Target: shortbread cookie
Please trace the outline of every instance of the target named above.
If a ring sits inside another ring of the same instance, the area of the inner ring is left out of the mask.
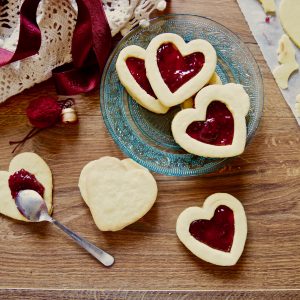
[[[178,217],[176,225],[176,232],[181,242],[196,256],[210,263],[222,266],[232,266],[238,261],[243,251],[247,235],[247,224],[246,215],[243,206],[236,198],[229,194],[223,193],[217,193],[208,197],[205,201],[202,207],[190,207],[184,210]]]
[[[155,179],[147,169],[141,166],[130,159],[119,160],[113,157],[103,157],[98,160],[93,161],[87,164],[82,171],[79,180],[79,185],[80,191],[84,200],[89,207],[95,222],[98,228],[103,231],[115,231],[120,230],[129,225],[135,222],[145,215],[152,208],[157,196],[157,185]]]
[[[278,60],[280,64],[280,65],[275,68],[273,72],[274,77],[278,85],[281,89],[285,89],[288,88],[288,82],[289,78],[293,72],[299,69],[299,65],[296,60],[296,56],[295,58],[296,53],[293,45],[288,36],[284,34],[281,38],[279,42],[278,55]]]
[[[244,150],[246,142],[247,131],[245,118],[250,108],[250,101],[249,97],[241,85],[232,83],[224,85],[211,85],[204,88],[196,95],[195,102],[195,108],[190,108],[180,111],[173,119],[171,128],[174,139],[186,151],[199,156],[220,158],[225,157],[231,157],[241,154]]]
[[[296,45],[300,48],[300,1],[298,0],[281,0],[279,8],[279,14],[281,23],[284,29]]]
[[[197,39],[191,41],[187,43],[178,35],[171,33],[163,33],[152,39],[146,50],[145,65],[148,79],[154,92],[163,105],[170,107],[181,103],[199,91],[202,87],[208,83],[215,71],[217,59],[216,51],[208,41]]]
[[[263,8],[266,14],[267,13],[274,13],[276,12],[276,8],[274,0],[259,0],[262,4]]]
[[[146,75],[145,62],[145,50],[139,46],[133,45],[125,48],[120,52],[116,64],[116,68],[120,81],[127,91],[135,101],[145,108],[155,113],[163,114],[167,112],[169,108],[163,105],[157,98],[153,91]]]
[[[9,217],[19,220],[28,221],[19,211],[16,206],[14,197],[15,197],[18,191],[26,189],[33,189],[40,193],[46,203],[49,213],[52,211],[52,176],[51,171],[45,161],[41,157],[34,153],[25,152],[14,157],[10,163],[8,172],[6,171],[0,171],[0,213]]]

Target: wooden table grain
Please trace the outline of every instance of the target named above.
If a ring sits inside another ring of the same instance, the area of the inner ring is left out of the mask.
[[[172,0],[168,12],[197,14],[211,18],[232,30],[247,44],[259,64],[264,79],[265,93],[265,106],[260,126],[253,140],[242,156],[234,160],[221,172],[201,177],[184,178],[170,177],[154,174],[159,186],[159,196],[152,210],[141,220],[121,231],[113,233],[102,233],[96,227],[88,209],[81,198],[77,185],[81,169],[88,162],[105,155],[124,157],[108,133],[102,119],[99,107],[99,90],[89,93],[76,100],[80,120],[79,125],[69,126],[60,125],[42,132],[26,144],[20,151],[34,151],[44,158],[52,170],[54,179],[54,217],[94,243],[115,254],[116,263],[111,269],[105,269],[84,251],[50,224],[25,224],[0,216],[0,299],[208,299],[299,299],[300,267],[300,210],[299,206],[300,182],[300,139],[299,128],[280,92],[242,15],[235,0]],[[206,197],[215,192],[226,192],[232,194],[243,202],[248,219],[248,237],[243,255],[237,265],[232,267],[219,267],[201,261],[188,252],[175,236],[175,225],[177,216],[186,207],[200,205]],[[0,170],[6,170],[13,156],[8,141],[22,138],[30,129],[24,111],[30,100],[43,95],[55,95],[53,82],[49,80],[13,97],[0,106]]]

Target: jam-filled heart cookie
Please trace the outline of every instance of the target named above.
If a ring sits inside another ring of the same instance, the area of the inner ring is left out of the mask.
[[[116,69],[120,80],[123,85],[134,100],[142,106],[147,109],[155,113],[163,114],[167,112],[169,108],[163,105],[157,98],[152,88],[146,75],[145,62],[145,55],[146,51],[142,48],[136,45],[132,45],[125,48],[121,51],[118,57],[116,64]]]
[[[213,85],[205,87],[196,95],[195,102],[195,108],[184,109],[177,114],[173,119],[171,128],[174,139],[180,146],[188,152],[200,156],[218,158],[235,156],[241,154],[244,150],[246,142],[247,131],[245,118],[250,108],[250,101],[249,97],[241,85],[230,83],[225,85]]]
[[[190,207],[184,210],[178,217],[176,225],[176,232],[181,242],[196,256],[210,263],[222,266],[230,266],[236,264],[243,251],[247,234],[247,222],[245,212],[243,206],[236,198],[229,194],[223,193],[217,193],[208,197],[205,201],[202,207]]]
[[[16,156],[11,160],[8,171],[0,171],[0,213],[9,217],[19,220],[28,221],[19,211],[17,208],[14,200],[20,190],[31,189],[37,191],[45,200],[49,213],[52,211],[52,173],[45,161],[41,157],[34,153],[25,152]]]
[[[130,159],[119,160],[113,157],[103,157],[98,160],[93,161],[87,164],[82,171],[79,180],[79,186],[81,194],[84,200],[89,207],[95,222],[98,228],[103,231],[115,231],[120,230],[129,225],[135,222],[146,214],[152,208],[157,196],[157,185],[155,179],[147,169],[141,166]]]
[[[170,107],[181,103],[199,91],[211,78],[215,71],[217,59],[216,51],[210,43],[204,40],[198,39],[193,40],[187,43],[178,35],[171,33],[164,33],[153,38],[147,48],[145,62],[147,76],[154,92],[163,105]]]

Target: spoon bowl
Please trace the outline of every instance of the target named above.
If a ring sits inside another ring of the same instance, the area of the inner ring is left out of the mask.
[[[17,195],[15,201],[17,207],[21,214],[27,219],[33,222],[50,221],[51,217],[49,216],[47,207],[45,202],[43,198],[36,191],[32,190],[21,190]]]

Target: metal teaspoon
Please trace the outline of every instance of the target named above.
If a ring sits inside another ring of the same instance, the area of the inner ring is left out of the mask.
[[[78,235],[56,220],[51,217],[48,213],[48,209],[44,200],[36,191],[32,190],[21,190],[16,197],[15,202],[18,209],[24,217],[33,222],[38,222],[47,221],[55,225],[62,230],[68,235],[82,247],[99,261],[105,266],[111,266],[114,262],[114,257],[97,247]]]

